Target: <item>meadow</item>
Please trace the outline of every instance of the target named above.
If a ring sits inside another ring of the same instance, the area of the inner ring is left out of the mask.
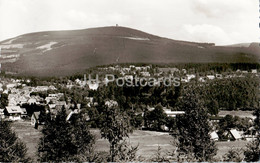
[[[127,142],[133,146],[138,145],[137,155],[142,157],[144,159],[149,159],[153,157],[158,150],[160,146],[162,155],[166,155],[175,151],[176,147],[174,144],[174,138],[166,132],[147,131],[141,130],[136,130],[128,137]],[[39,139],[42,135],[40,131],[35,129],[31,125],[29,121],[17,121],[12,124],[12,129],[16,132],[18,136],[26,145],[28,149],[28,154],[35,162],[37,159],[37,146]],[[245,147],[248,141],[240,141],[220,142],[216,142],[218,150],[217,154],[215,157],[219,159],[232,147],[238,150]],[[95,149],[98,151],[104,151],[109,152],[109,144],[107,140],[101,138],[100,133],[98,129],[91,129],[91,132],[95,135],[96,139]]]

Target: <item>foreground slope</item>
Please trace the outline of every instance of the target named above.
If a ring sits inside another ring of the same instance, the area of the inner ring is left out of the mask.
[[[70,75],[76,72],[83,72],[87,67],[116,63],[135,63],[139,62],[146,63],[192,63],[218,62],[222,63],[241,62],[258,62],[260,49],[257,43],[251,44],[247,47],[243,46],[214,46],[214,44],[198,43],[173,40],[152,35],[138,30],[122,27],[104,27],[100,28],[94,28],[81,30],[63,31],[56,31],[32,33],[23,35],[0,42],[2,53],[0,60],[2,64],[2,70],[7,72],[27,75],[50,76]]]

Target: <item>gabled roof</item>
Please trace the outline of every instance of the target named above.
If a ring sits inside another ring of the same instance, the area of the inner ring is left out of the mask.
[[[28,98],[28,103],[32,102],[31,103],[38,101],[34,98],[30,98],[29,100]]]
[[[219,139],[219,137],[216,131],[214,131],[211,133],[210,134],[211,139],[216,140],[214,139]]]
[[[241,139],[242,138],[238,131],[235,129],[231,129],[230,132],[235,139]]]
[[[23,112],[21,108],[19,107],[21,106],[7,106],[6,109],[9,114],[17,113],[21,113],[22,115]]]
[[[39,119],[40,111],[39,112],[35,112],[34,111],[33,116],[37,121]]]
[[[48,104],[49,108],[51,109],[55,108],[56,104]]]

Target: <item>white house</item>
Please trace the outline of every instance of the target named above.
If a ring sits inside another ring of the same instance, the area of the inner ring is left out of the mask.
[[[211,80],[215,79],[215,76],[213,75],[207,75],[207,77],[210,81]]]
[[[14,83],[11,83],[6,85],[7,89],[15,88],[14,87],[18,84]]]
[[[252,73],[256,74],[257,73],[257,69],[252,69],[251,72]]]
[[[35,98],[31,98],[27,101],[28,105],[29,103],[30,105],[35,103],[36,105],[37,100]]]
[[[247,74],[249,72],[245,70],[241,72]]]
[[[93,90],[97,90],[99,86],[99,85],[100,84],[96,83],[91,84],[93,83],[88,83],[89,89]]]
[[[203,82],[207,81],[206,80],[206,78],[204,77],[199,77],[198,81]]]
[[[217,141],[219,140],[219,137],[217,133],[215,132],[217,131],[214,131],[210,133],[210,136],[212,140]]]
[[[238,140],[242,139],[242,138],[239,132],[235,129],[231,129],[230,132],[230,133],[234,140]]]
[[[185,114],[185,112],[183,111],[172,111],[169,109],[164,109],[164,111],[167,115],[169,117],[176,117],[178,115]]]
[[[186,77],[187,75],[187,80],[190,81],[190,80],[195,78],[196,77],[195,74],[187,74]]]
[[[36,91],[39,91],[37,92],[42,91],[46,91],[50,88],[47,86],[38,86],[36,87]]]
[[[8,119],[14,121],[17,120],[21,120],[21,116],[23,113],[22,108],[21,110],[20,106],[7,106],[4,111],[5,112],[5,116],[6,115],[10,118]]]
[[[39,118],[40,112],[35,112],[32,114],[31,121],[31,125],[35,126],[35,125],[39,123]]]

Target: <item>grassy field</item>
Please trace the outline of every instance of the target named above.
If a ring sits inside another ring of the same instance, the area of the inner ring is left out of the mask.
[[[33,126],[31,126],[30,122],[26,122],[20,121],[18,122],[16,122],[12,123],[12,127],[18,136],[26,145],[28,149],[28,154],[31,158],[35,159],[34,161],[36,161],[37,143],[38,145],[39,138],[41,137],[41,133],[40,131],[33,128]]]
[[[173,144],[174,138],[167,133],[161,132],[149,131],[135,130],[130,136],[128,140],[129,143],[134,146],[139,144],[137,155],[141,156],[146,159],[153,157],[157,150],[159,145],[161,148],[161,153],[173,152],[176,148]],[[13,122],[12,127],[16,132],[18,136],[22,141],[26,143],[28,150],[28,155],[36,161],[37,159],[36,155],[38,141],[41,136],[41,132],[33,128],[30,124],[30,122],[24,121],[25,122],[19,121],[21,122]],[[238,149],[245,147],[247,143],[246,141],[232,141],[230,142],[215,142],[218,148],[218,152],[216,158],[220,158],[232,147]],[[96,137],[96,142],[95,146],[97,151],[109,151],[109,144],[107,140],[101,138],[99,130],[95,129],[91,129],[91,131]]]

